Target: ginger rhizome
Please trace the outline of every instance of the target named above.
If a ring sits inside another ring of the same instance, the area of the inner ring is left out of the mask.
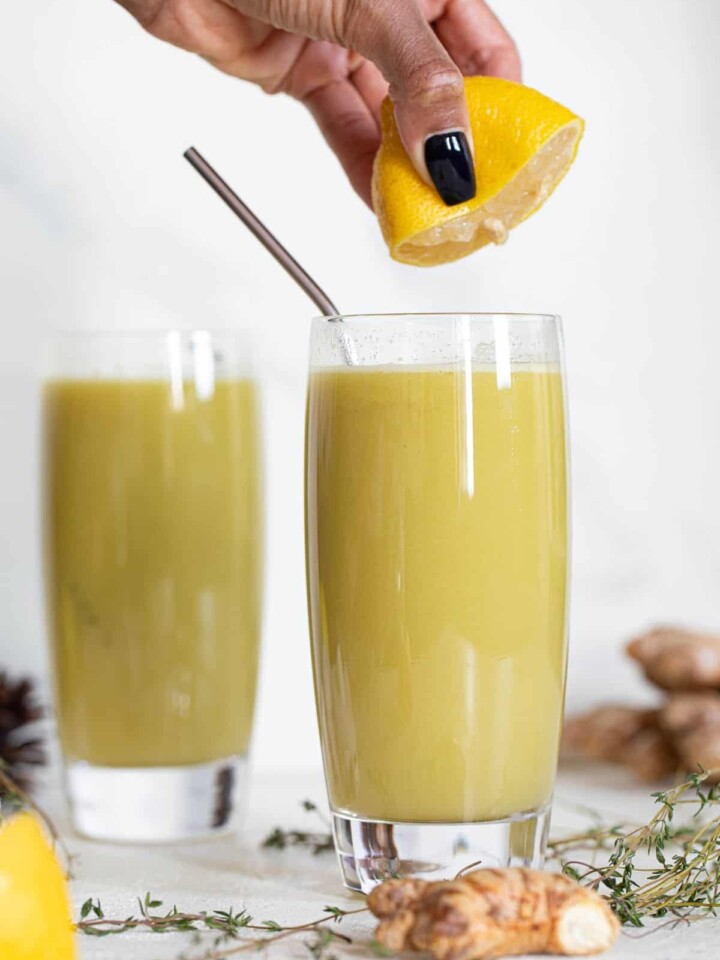
[[[607,904],[598,894],[565,876],[522,868],[480,869],[451,881],[430,882],[412,878],[386,881],[371,892],[368,898],[369,909],[380,919],[375,938],[384,947],[394,952],[409,950],[429,953],[437,960],[481,960],[526,954],[550,954],[572,956],[585,956],[603,952],[616,941],[620,925]]]
[[[646,782],[653,782],[669,775],[678,769],[678,757],[669,740],[658,724],[658,711],[610,704],[598,707],[584,714],[570,718],[566,721],[563,736],[563,754],[565,758],[577,757],[623,764],[634,770],[638,778]]]
[[[667,700],[659,715],[661,730],[673,745],[680,759],[680,765],[684,770],[695,771],[699,769],[714,771],[720,769],[720,693],[713,691],[674,694]],[[717,783],[720,776],[715,773],[708,777],[708,782]]]
[[[680,629],[663,627],[655,629],[630,641],[626,649],[627,654],[639,663],[648,680],[661,689],[671,691],[694,691],[720,688],[720,636],[688,631]]]
[[[657,628],[632,640],[626,648],[629,656],[639,664],[648,680],[663,691],[666,698],[656,709],[646,709],[614,704],[601,705],[588,712],[567,719],[563,735],[563,756],[609,761],[628,767],[639,779],[650,782],[662,779],[678,771],[694,772],[720,768],[720,636],[672,628]],[[709,782],[716,782],[719,777],[711,777]]]

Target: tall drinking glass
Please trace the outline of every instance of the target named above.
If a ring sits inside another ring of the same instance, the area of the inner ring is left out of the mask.
[[[257,393],[245,341],[233,334],[168,332],[164,334],[68,335],[52,343],[49,375],[44,385],[44,526],[47,604],[58,721],[69,797],[76,829],[87,836],[115,840],[170,840],[230,828],[242,799],[245,765],[252,727],[260,635],[262,552],[261,459]]]
[[[561,727],[566,666],[568,578],[568,509],[565,394],[560,320],[551,316],[487,315],[353,316],[313,322],[307,419],[306,480],[307,569],[316,701],[335,839],[345,884],[364,892],[392,874],[447,878],[469,863],[539,866],[544,854]]]

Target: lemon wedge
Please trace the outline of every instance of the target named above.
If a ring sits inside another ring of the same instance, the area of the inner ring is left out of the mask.
[[[0,822],[0,959],[5,960],[77,960],[69,899],[65,876],[38,818],[32,812],[22,812]]]
[[[564,106],[526,86],[498,78],[474,77],[464,80],[473,137],[477,194],[470,202],[447,207],[435,192],[413,169],[399,136],[391,102],[385,101],[382,111],[382,143],[375,160],[373,176],[373,204],[391,256],[400,262],[427,267],[457,260],[488,244],[503,244],[511,230],[543,205],[572,165],[584,128],[584,122]]]

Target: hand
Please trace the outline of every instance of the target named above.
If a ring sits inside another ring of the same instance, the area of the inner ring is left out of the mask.
[[[308,107],[355,189],[369,205],[373,158],[380,143],[379,108],[388,91],[394,103],[399,130],[408,155],[422,177],[435,182],[447,204],[469,199],[475,191],[471,157],[471,137],[461,75],[484,74],[520,80],[520,61],[512,40],[484,0],[119,0],[153,36],[200,55],[225,73],[259,84],[268,93],[286,92]]]

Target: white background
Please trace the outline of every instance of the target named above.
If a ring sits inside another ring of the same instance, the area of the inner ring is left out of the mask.
[[[16,670],[46,671],[39,560],[37,423],[40,344],[49,330],[72,327],[242,326],[254,329],[261,343],[267,442],[268,573],[265,651],[255,746],[256,763],[306,765],[318,759],[306,629],[302,533],[302,441],[306,344],[311,307],[180,158],[191,142],[207,154],[348,312],[406,310],[503,310],[560,312],[566,323],[574,452],[575,526],[570,705],[616,696],[644,696],[644,689],[620,654],[622,640],[648,624],[669,620],[720,628],[720,317],[717,295],[720,212],[720,2],[708,0],[495,0],[523,53],[526,80],[586,117],[588,130],[575,168],[546,209],[512,235],[509,244],[435,271],[418,271],[389,261],[373,218],[346,186],[339,168],[302,108],[215,73],[204,62],[147,38],[112,0],[36,0],[4,5],[0,39],[0,448],[0,665]]]

